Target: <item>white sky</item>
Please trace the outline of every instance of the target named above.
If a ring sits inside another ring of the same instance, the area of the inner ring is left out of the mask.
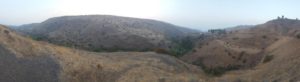
[[[72,15],[94,14],[106,14],[124,16],[136,17],[145,18],[156,18],[160,16],[164,10],[167,4],[162,0],[60,0],[58,3],[57,9],[56,9],[59,14]]]
[[[204,30],[217,28],[221,28],[239,25],[258,24],[263,23],[267,21],[275,18],[280,15],[286,15],[286,17],[295,18],[300,16],[299,6],[300,0],[0,0],[0,24],[14,25],[18,25],[31,23],[40,22],[52,17],[68,15],[90,15],[90,14],[126,16],[131,17],[154,19],[171,23],[177,25],[192,28]]]

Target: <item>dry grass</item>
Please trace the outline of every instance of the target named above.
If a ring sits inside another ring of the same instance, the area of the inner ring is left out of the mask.
[[[278,82],[293,82],[300,81],[299,77],[300,73],[299,71],[300,67],[299,50],[300,42],[297,38],[299,31],[300,21],[298,21],[287,19],[283,19],[281,20],[273,20],[264,24],[258,25],[253,28],[242,30],[238,30],[225,35],[220,36],[216,36],[212,35],[213,38],[209,38],[205,41],[199,41],[207,45],[198,45],[195,52],[185,56],[182,59],[191,63],[196,62],[204,63],[203,64],[208,67],[217,68],[220,66],[226,67],[226,65],[242,65],[242,70],[230,71],[221,77],[217,77],[213,78],[213,82],[218,81],[241,82],[260,82],[264,81],[271,82],[273,81]],[[266,60],[264,64],[264,60]]]
[[[60,69],[55,71],[59,71],[59,81],[66,82],[100,82],[98,81],[107,82],[130,82],[135,81],[152,82],[157,81],[172,82],[176,81],[178,82],[201,81],[204,76],[202,75],[202,71],[195,66],[185,63],[173,57],[152,52],[123,52],[105,53],[101,53],[89,52],[81,50],[73,49],[68,48],[54,45],[43,42],[34,41],[28,38],[22,37],[7,29],[0,26],[0,44],[6,47],[12,52],[19,58],[30,58],[42,56],[49,56],[54,58],[54,60],[58,62]],[[5,30],[9,31],[9,33],[3,31]]]
[[[216,80],[225,80],[234,81],[239,80],[245,82],[251,82],[255,81],[258,82],[263,81],[274,82],[272,81],[281,82],[295,82],[300,80],[300,73],[298,72],[300,68],[300,64],[299,59],[300,61],[300,56],[297,54],[300,53],[298,49],[300,44],[300,40],[298,40],[294,38],[287,37],[283,37],[278,41],[266,49],[267,49],[266,53],[274,55],[273,59],[271,60],[267,63],[262,63],[260,64],[252,70],[237,71],[237,73],[230,73]]]

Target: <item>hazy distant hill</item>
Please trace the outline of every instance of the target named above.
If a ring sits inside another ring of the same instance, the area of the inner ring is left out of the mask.
[[[229,27],[224,30],[229,31],[233,31],[238,30],[249,29],[255,26],[256,25],[237,25],[239,26]]]
[[[85,15],[83,16],[67,16],[51,18],[41,23],[29,24],[21,26],[16,30],[26,34],[30,34],[34,39],[42,40],[57,44],[73,47],[85,49],[95,51],[116,51],[120,50],[131,51],[146,51],[155,49],[160,48],[168,50],[177,46],[182,46],[179,44],[181,40],[188,39],[196,35],[200,35],[198,31],[180,27],[167,23],[154,20],[123,17],[104,15]]]

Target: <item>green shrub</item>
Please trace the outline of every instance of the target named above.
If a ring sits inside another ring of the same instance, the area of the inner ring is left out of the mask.
[[[9,34],[10,32],[8,30],[4,30],[4,33]]]
[[[169,54],[170,53],[166,50],[161,48],[155,48],[153,51],[157,53],[165,54]]]
[[[237,70],[242,66],[238,65],[231,65],[224,67],[219,67],[209,68],[205,66],[202,62],[204,62],[200,59],[199,59],[195,62],[193,62],[193,64],[198,66],[202,68],[202,69],[207,75],[214,76],[220,76],[224,74],[228,71],[235,70]]]
[[[196,39],[192,37],[185,37],[187,38],[179,39],[173,39],[173,41],[175,44],[175,46],[171,47],[170,51],[169,49],[169,54],[170,54],[176,57],[180,57],[189,52],[193,50]]]
[[[140,50],[128,48],[120,48],[117,46],[112,46],[114,47],[107,48],[101,47],[97,47],[89,49],[86,50],[90,50],[94,52],[120,52],[125,51],[123,52],[132,51],[144,52],[149,51],[154,51],[156,50],[146,49],[140,49]]]
[[[300,34],[298,34],[297,33],[296,38],[300,39]]]
[[[238,40],[240,38],[237,37],[235,37],[231,39],[235,40]]]
[[[230,65],[226,67],[218,67],[210,68],[202,67],[202,68],[206,74],[213,76],[220,76],[224,74],[228,71],[235,70],[237,70],[242,66],[238,65]]]
[[[262,38],[265,39],[268,37],[265,35],[263,35]]]
[[[29,37],[32,39],[38,41],[45,40],[46,38],[47,37],[39,36],[35,36],[33,35]]]
[[[189,51],[189,50],[184,48],[180,46],[176,46],[170,49],[170,54],[176,57],[180,57]]]
[[[197,52],[197,50],[193,49],[192,52]]]
[[[263,63],[266,63],[272,60],[274,57],[273,55],[266,55],[263,61]]]
[[[102,52],[104,50],[101,48],[96,48],[91,51],[95,52]]]

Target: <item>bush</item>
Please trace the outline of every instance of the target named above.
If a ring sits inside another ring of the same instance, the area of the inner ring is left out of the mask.
[[[245,58],[242,62],[245,64],[247,61]]]
[[[238,59],[239,60],[241,60],[246,53],[247,52],[243,51],[239,54]]]
[[[9,34],[9,31],[8,30],[4,30],[5,33],[8,34]]]
[[[157,53],[165,54],[169,54],[170,53],[166,50],[161,48],[155,48],[153,51]]]
[[[208,68],[203,68],[202,66],[202,68],[206,74],[213,76],[220,76],[224,74],[228,71],[235,70],[237,70],[242,66],[238,65],[230,65],[226,67],[222,67]]]
[[[273,55],[266,55],[263,61],[263,63],[266,63],[272,60],[274,57]]]
[[[298,34],[297,33],[296,38],[300,39],[300,34]]]
[[[169,54],[170,54],[176,57],[180,57],[189,52],[193,50],[195,44],[194,40],[195,41],[197,40],[193,37],[186,37],[182,39],[173,39],[173,41],[176,45],[171,48],[169,52]]]
[[[38,36],[31,36],[31,39],[38,41],[44,40],[45,38],[46,37]]]
[[[238,40],[240,38],[237,37],[235,37],[231,39],[235,40]]]
[[[226,30],[222,29],[212,29],[207,31],[213,34],[220,34],[218,35],[222,34],[226,34]]]
[[[91,51],[95,52],[102,52],[104,50],[101,48],[96,48]]]
[[[263,35],[262,38],[265,39],[268,37],[265,35]]]
[[[113,47],[106,48],[102,46],[98,46],[100,47],[95,47],[90,49],[86,49],[94,52],[125,52],[132,51],[143,52],[150,51],[154,51],[157,52],[155,50],[147,49],[143,49],[137,50],[139,49],[125,48],[121,48],[117,46],[113,46]],[[157,50],[158,52],[162,52],[163,51]]]
[[[210,68],[206,67],[202,62],[204,61],[202,59],[198,59],[197,62],[193,62],[194,65],[200,66],[207,75],[214,76],[220,76],[224,74],[228,71],[235,70],[237,70],[242,66],[238,65],[231,65],[224,67],[218,67]]]
[[[197,52],[197,50],[193,49],[192,52]]]

